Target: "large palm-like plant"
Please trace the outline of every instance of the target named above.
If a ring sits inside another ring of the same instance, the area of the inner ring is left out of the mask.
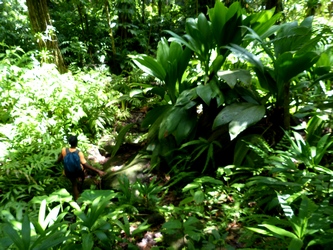
[[[275,22],[280,16],[274,14],[274,10],[266,11],[249,16],[245,18],[240,3],[234,3],[228,8],[222,3],[217,1],[214,7],[208,11],[209,21],[203,13],[196,18],[190,18],[186,20],[185,35],[181,36],[170,31],[170,44],[163,38],[159,44],[156,59],[145,55],[141,55],[133,57],[135,64],[148,74],[156,77],[159,81],[158,92],[156,86],[152,86],[152,90],[161,96],[163,105],[159,105],[148,114],[142,125],[149,128],[150,147],[156,156],[167,156],[170,151],[180,147],[183,143],[203,137],[211,141],[217,140],[212,132],[226,126],[229,133],[228,139],[234,139],[248,127],[262,119],[265,113],[265,109],[262,105],[260,96],[252,90],[250,73],[244,70],[224,71],[225,63],[232,50],[226,46],[248,44],[243,38],[249,31],[243,27],[248,26],[260,35],[264,34]],[[198,115],[197,108],[203,106],[202,114]]]
[[[249,40],[258,42],[264,50],[266,55],[270,58],[271,62],[270,66],[264,65],[258,57],[247,50],[233,43],[229,49],[247,60],[252,64],[261,88],[265,91],[267,95],[274,98],[274,110],[272,114],[277,127],[281,127],[288,130],[290,126],[290,88],[292,83],[298,84],[292,80],[301,73],[311,68],[318,60],[320,56],[318,45],[323,36],[314,34],[312,24],[313,17],[308,17],[302,23],[292,22],[272,27],[267,32],[260,35],[248,28],[251,33],[246,36]]]

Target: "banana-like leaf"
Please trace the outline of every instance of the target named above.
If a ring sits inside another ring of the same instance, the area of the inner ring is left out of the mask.
[[[87,233],[83,233],[82,238],[82,250],[89,250],[93,249],[94,241],[92,235],[93,234]]]
[[[12,226],[10,224],[6,224],[5,226],[4,224],[3,230],[9,237],[14,245],[20,250],[24,250],[28,248],[27,247],[24,243],[19,235],[16,230],[14,230]]]
[[[310,145],[314,145],[314,144],[318,139],[321,136],[323,127],[324,127],[325,121],[322,117],[316,116],[314,116],[308,121],[306,129],[307,137],[306,135],[307,141]]]
[[[247,183],[245,184],[248,186],[256,185],[259,184],[284,186],[286,186],[301,187],[302,185],[298,183],[290,182],[286,182],[278,180],[272,177],[256,176],[258,177],[251,177]]]
[[[120,130],[118,137],[117,135],[116,144],[113,148],[112,151],[111,158],[113,158],[119,149],[120,147],[123,143],[124,142],[126,133],[129,131],[134,124],[129,124],[125,126]]]
[[[283,236],[295,239],[298,239],[296,235],[295,234],[288,231],[282,228],[280,228],[276,226],[268,224],[263,224],[259,225],[262,226],[266,228],[275,234],[280,235],[278,236]]]
[[[273,236],[273,233],[269,230],[263,229],[261,228],[247,227],[246,228],[257,233],[270,236]]]
[[[213,124],[213,129],[217,127],[228,123],[232,121],[235,116],[242,112],[246,109],[253,106],[253,104],[249,103],[235,103],[225,107],[216,117]]]
[[[314,156],[314,161],[315,165],[321,164],[320,163],[325,154],[327,154],[327,150],[329,149],[333,142],[331,139],[331,135],[329,134],[325,134],[327,135],[322,136],[318,142],[316,148],[315,146],[316,151],[316,153]]]
[[[200,85],[196,87],[196,91],[199,97],[209,106],[213,95],[213,90],[212,90],[210,85]]]
[[[211,87],[212,91],[212,98],[216,98],[217,105],[219,108],[222,104],[223,105],[225,98],[224,100],[224,96],[222,92],[221,91],[221,90],[217,84],[217,80],[214,78],[207,84]]]
[[[206,47],[206,49],[210,49],[212,45],[213,38],[212,36],[211,23],[208,21],[203,13],[200,13],[197,20],[197,27],[200,33],[202,41],[203,41]]]
[[[288,250],[301,250],[303,245],[303,241],[300,239],[293,238],[289,244],[288,246]]]
[[[214,121],[213,125],[213,129],[219,126],[229,123],[229,134],[232,141],[235,138],[243,131],[250,126],[256,123],[262,119],[265,114],[265,107],[261,105],[258,105],[250,103],[236,103],[225,107],[217,116]]]
[[[177,99],[175,106],[184,106],[190,103],[197,97],[197,93],[195,89],[191,89],[183,91]],[[192,108],[193,105],[189,105],[191,106],[187,108]]]
[[[240,44],[242,40],[242,16],[240,12],[238,11],[241,9],[235,9],[238,8],[236,6],[240,7],[240,5],[238,2],[234,2],[237,4],[233,5],[237,8],[232,9],[230,6],[228,13],[227,21],[222,31],[223,34],[218,44],[218,45],[220,49],[220,54],[223,54],[227,51],[222,47],[231,43],[236,44]],[[234,30],[231,33],[230,30]]]
[[[173,107],[168,114],[166,114],[162,121],[160,125],[158,137],[160,140],[168,136],[168,135],[173,133],[182,119],[186,114],[186,111],[181,107]]]
[[[223,55],[227,51],[221,46],[225,46],[231,43],[239,43],[241,38],[241,30],[242,22],[241,7],[239,3],[235,1],[228,9],[221,1],[216,1],[214,8],[209,9],[208,13],[212,24],[212,28],[214,37],[217,44],[219,54]],[[230,32],[231,29],[234,32]]]
[[[209,11],[208,12],[211,23],[213,32],[215,39],[219,45],[220,45],[219,41],[223,35],[222,32],[223,28],[225,25],[228,8],[221,2],[216,0],[214,8],[209,9]]]
[[[169,45],[166,39],[164,38],[163,37],[159,43],[158,42],[157,51],[157,57],[156,59],[159,64],[161,64],[165,71],[168,69],[169,65],[169,54],[170,52]]]
[[[289,51],[296,51],[303,47],[304,45],[310,41],[312,34],[312,28],[308,26],[298,26],[297,22],[289,22],[291,23],[286,23],[282,25],[281,24],[281,28],[278,32],[275,39],[272,40],[274,47],[275,54],[277,58],[282,54]]]
[[[143,120],[141,125],[143,128],[147,128],[156,122],[157,119],[171,109],[173,107],[170,105],[163,105],[165,106],[160,106],[156,107],[148,112],[146,116]]]
[[[139,55],[141,56],[133,56],[132,58],[134,63],[141,69],[146,73],[150,75],[154,76],[162,81],[166,80],[165,79],[166,73],[164,69],[161,64],[160,64],[154,59],[148,56],[144,55]]]
[[[165,31],[170,34],[173,37],[169,38],[170,43],[174,41],[184,45],[189,48],[193,51],[196,51],[196,48],[192,46],[193,45],[186,40],[177,34],[171,31],[167,31],[169,30]]]
[[[217,75],[225,81],[226,81],[229,86],[233,89],[235,86],[237,82],[237,80],[239,80],[246,85],[250,85],[251,83],[251,75],[249,71],[244,69],[237,69],[239,70],[235,70],[229,71],[231,70],[225,71],[218,71]]]
[[[251,27],[259,36],[263,36],[276,22],[281,16],[283,14],[279,13],[278,13],[274,15],[275,11],[275,9],[270,9],[272,10],[268,10],[253,14],[254,15],[250,16],[251,21]],[[267,37],[267,34],[264,36]]]
[[[318,206],[311,200],[308,197],[304,196],[303,195],[299,211],[298,217],[302,220],[306,218],[310,218],[313,214],[318,208]]]
[[[210,68],[210,72],[214,72],[214,73],[218,72],[221,68],[225,60],[225,57],[221,55],[218,55],[214,60],[211,65]]]
[[[194,129],[197,123],[196,116],[196,111],[193,112],[187,111],[180,121],[174,133],[173,133],[176,140],[179,145],[183,140],[184,140],[189,137],[190,134]]]
[[[280,89],[282,89],[282,85],[285,83],[289,82],[292,78],[296,76],[300,73],[309,68],[319,59],[319,54],[316,52],[312,51],[301,54],[297,54],[299,53],[294,54],[293,52],[286,52],[279,56],[275,62],[275,66],[276,78]]]
[[[264,73],[264,67],[262,63],[259,58],[245,49],[236,44],[230,44],[230,46],[225,46],[238,56],[242,58],[243,58],[249,62],[262,73]]]
[[[22,241],[25,246],[30,246],[31,240],[31,233],[30,222],[29,218],[27,214],[25,214],[23,218],[22,227]]]

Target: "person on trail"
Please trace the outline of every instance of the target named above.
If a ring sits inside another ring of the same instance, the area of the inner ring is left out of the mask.
[[[63,148],[55,164],[59,164],[62,160],[64,164],[64,171],[67,178],[71,181],[72,185],[73,196],[75,201],[79,198],[79,188],[78,181],[81,180],[81,188],[85,177],[85,173],[86,169],[92,170],[102,177],[106,173],[103,171],[95,168],[89,165],[86,160],[83,153],[77,149],[78,140],[76,136],[72,136],[68,139],[69,145],[70,143],[70,148]]]

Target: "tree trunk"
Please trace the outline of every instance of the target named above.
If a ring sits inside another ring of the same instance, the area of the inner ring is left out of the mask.
[[[48,39],[41,39],[41,38],[37,40],[40,49],[46,49],[52,52],[55,63],[60,73],[65,73],[67,70],[66,66],[59,48],[57,38],[54,30],[48,28],[53,26],[52,25],[47,5],[47,0],[26,0],[26,4],[28,8],[28,11],[32,30],[34,34],[43,33],[48,32]]]
[[[109,8],[109,4],[107,0],[105,2],[105,7],[106,13],[109,29],[109,33],[111,41],[112,48],[112,52],[114,59],[116,56],[116,51],[115,40],[113,35],[113,31],[111,21]]]

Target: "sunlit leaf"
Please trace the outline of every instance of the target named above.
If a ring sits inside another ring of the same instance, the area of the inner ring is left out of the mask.
[[[217,74],[219,77],[226,81],[230,88],[234,88],[237,82],[237,80],[239,80],[246,85],[250,85],[251,81],[251,75],[249,71],[248,70],[240,69],[239,70],[235,70],[229,71],[231,70],[225,71],[219,71]]]
[[[202,203],[204,201],[205,197],[204,193],[200,190],[196,191],[194,194],[194,198],[193,196],[194,201],[198,204]]]
[[[162,66],[155,60],[152,58],[144,55],[142,56],[133,57],[133,62],[141,69],[148,74],[152,75],[163,81],[165,80],[166,73]]]
[[[259,225],[265,227],[275,234],[280,235],[278,236],[283,236],[291,238],[293,238],[297,239],[297,236],[294,234],[284,229],[273,225],[265,224],[263,224]]]

